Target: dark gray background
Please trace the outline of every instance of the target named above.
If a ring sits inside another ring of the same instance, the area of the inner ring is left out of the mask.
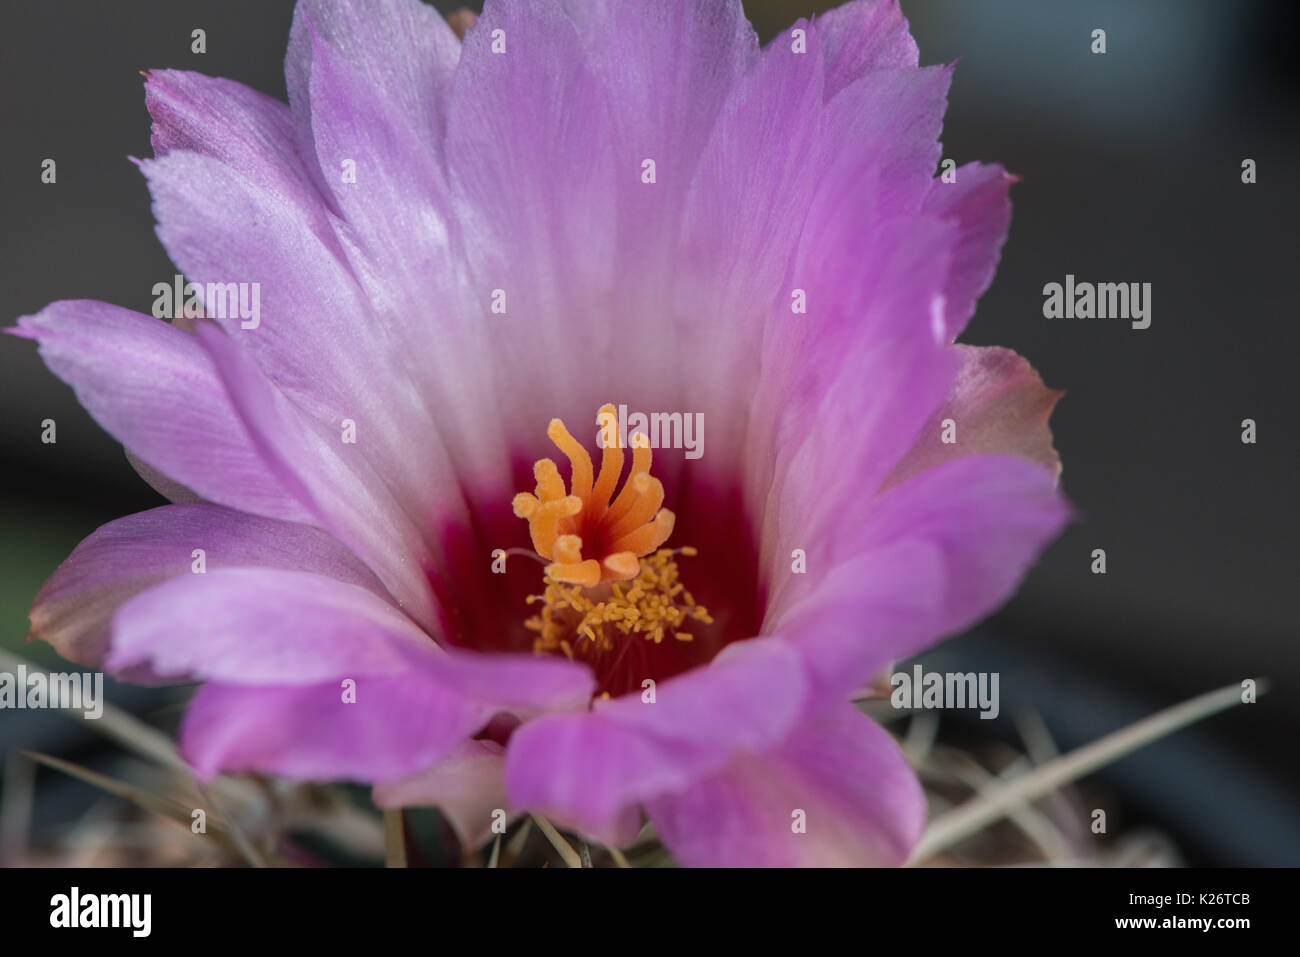
[[[975,637],[949,644],[935,661],[1003,672],[1003,700],[1040,709],[1063,744],[1078,743],[1164,705],[1247,676],[1269,676],[1275,689],[1262,700],[1129,758],[1110,773],[1142,814],[1175,832],[1193,860],[1209,863],[1300,863],[1295,821],[1297,700],[1297,462],[1295,226],[1299,219],[1294,3],[1124,0],[1101,2],[903,0],[925,64],[959,59],[944,135],[946,157],[1000,162],[1019,175],[1011,234],[996,278],[964,340],[1013,347],[1032,361],[1049,385],[1068,391],[1052,422],[1065,467],[1063,485],[1083,518],[1052,545],[1017,597]],[[1,9],[0,276],[6,324],[59,298],[94,297],[149,312],[152,284],[174,273],[155,236],[144,180],[126,157],[151,155],[140,68],[175,67],[230,77],[283,99],[282,60],[293,4],[266,0],[88,2],[7,0]],[[25,632],[25,611],[39,583],[80,538],[105,521],[159,502],[26,342],[0,343],[4,539],[0,554],[0,643],[15,649]],[[1138,332],[1122,321],[1044,320],[1042,287],[1068,273],[1081,280],[1153,283],[1153,325]],[[764,38],[825,3],[770,2],[747,5]],[[1106,548],[1110,573],[1090,574],[1090,551]],[[39,422],[58,420],[59,443],[41,445]],[[1242,185],[1240,165],[1247,156],[1258,163],[1258,184]],[[40,162],[58,160],[58,184],[40,184]],[[1242,445],[1239,422],[1257,420],[1258,445]],[[206,29],[208,53],[190,54],[190,30]],[[1106,28],[1108,53],[1090,53],[1090,32]]]

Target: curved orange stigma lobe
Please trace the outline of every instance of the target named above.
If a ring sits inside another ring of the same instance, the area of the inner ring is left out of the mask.
[[[547,435],[571,463],[571,483],[567,491],[554,461],[544,458],[533,465],[537,483],[534,493],[519,493],[512,502],[515,515],[527,520],[536,553],[552,562],[545,573],[556,582],[588,587],[607,582],[633,580],[641,570],[640,559],[656,551],[672,533],[675,517],[671,511],[661,507],[665,493],[661,482],[649,474],[652,456],[647,437],[639,433],[632,436],[633,460],[629,474],[617,496],[611,500],[623,467],[624,453],[616,444],[603,448],[600,472],[596,475],[590,455],[558,418],[550,420]],[[601,416],[615,416],[615,406],[606,403],[599,411]]]

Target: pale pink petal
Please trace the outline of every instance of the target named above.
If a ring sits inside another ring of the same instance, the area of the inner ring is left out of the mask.
[[[937,465],[962,456],[989,454],[1017,455],[1043,466],[1055,477],[1061,473],[1061,463],[1053,444],[1048,420],[1063,392],[1046,388],[1030,364],[1011,350],[993,347],[956,346],[962,364],[948,396],[919,433],[913,447],[895,467],[883,486],[888,488]],[[951,421],[955,443],[944,442],[945,422]]]
[[[674,277],[676,313],[689,319],[677,346],[685,364],[685,400],[694,407],[725,409],[725,421],[740,421],[758,384],[753,371],[761,356],[761,341],[746,332],[770,313],[774,299],[788,309],[789,293],[785,285],[798,249],[798,238],[817,185],[822,109],[822,62],[815,28],[801,20],[807,35],[808,53],[796,53],[787,42],[773,42],[729,94],[691,182],[683,217],[678,269]],[[714,431],[715,453],[730,460],[744,435],[738,429]],[[707,373],[696,364],[708,361]]]
[[[426,627],[434,620],[434,601],[429,577],[435,566],[423,536],[430,531],[417,525],[364,455],[364,445],[342,442],[342,433],[309,418],[289,401],[240,350],[237,341],[204,323],[197,328],[197,337],[209,352],[257,449],[270,462],[281,479],[306,504],[317,522],[330,530],[370,566],[409,614]]]
[[[379,807],[390,808],[432,805],[437,807],[450,821],[464,848],[479,847],[492,836],[494,822],[507,823],[510,819],[504,784],[504,748],[493,741],[473,740],[465,742],[436,765],[408,777],[377,785],[373,792],[375,802]]]

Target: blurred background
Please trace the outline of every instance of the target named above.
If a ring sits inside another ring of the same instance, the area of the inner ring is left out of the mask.
[[[1001,265],[963,341],[1013,347],[1066,395],[1052,418],[1065,489],[1081,517],[1047,552],[1015,598],[983,626],[922,659],[932,670],[1000,672],[1003,716],[993,723],[945,712],[939,735],[977,753],[1028,750],[1027,727],[1062,749],[1078,746],[1181,699],[1249,677],[1269,677],[1271,693],[1151,746],[1094,775],[1072,799],[1080,808],[1109,807],[1111,832],[1159,835],[1164,863],[1300,865],[1297,571],[1300,406],[1295,397],[1300,340],[1294,289],[1300,197],[1294,2],[970,0],[902,0],[925,65],[959,59],[943,136],[946,158],[1000,162],[1024,179],[1013,189],[1014,217]],[[174,272],[156,238],[144,181],[126,157],[151,155],[140,69],[170,66],[229,77],[284,100],[282,62],[292,11],[290,0],[132,0],[128,3],[8,0],[0,7],[0,130],[0,273],[5,325],[58,299],[94,298],[150,312],[153,284]],[[52,667],[57,660],[43,645],[25,643],[29,603],[44,579],[81,539],[104,522],[161,503],[26,341],[1,342],[0,648]],[[0,711],[1,860],[47,861],[31,849],[75,851],[91,821],[117,812],[97,788],[19,757],[17,747],[57,755],[94,769],[121,771],[122,751],[84,725],[52,712]],[[1081,280],[1152,283],[1152,325],[1140,332],[1122,321],[1044,320],[1042,286],[1069,273]],[[164,728],[175,726],[185,693],[110,685],[110,700]],[[753,0],[745,5],[762,38],[834,3]],[[45,157],[58,160],[57,187],[39,182]],[[1106,549],[1108,574],[1090,573],[1092,549]],[[207,54],[190,53],[190,30],[207,32]],[[42,445],[40,422],[58,422],[58,443]],[[1257,444],[1241,443],[1243,418],[1257,421]],[[1242,161],[1257,162],[1257,183],[1242,184]],[[1097,28],[1107,31],[1104,56],[1090,50]]]

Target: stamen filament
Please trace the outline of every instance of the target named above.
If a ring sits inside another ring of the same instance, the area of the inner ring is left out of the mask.
[[[649,474],[653,457],[648,438],[640,432],[632,435],[633,455],[628,475],[612,504],[610,500],[620,475],[625,455],[615,442],[604,447],[599,477],[595,475],[591,456],[557,417],[548,423],[547,434],[571,464],[571,481],[568,490],[554,460],[545,457],[534,463],[535,494],[520,493],[511,501],[516,515],[529,521],[530,534],[536,553],[551,562],[547,573],[556,580],[585,587],[607,581],[628,581],[638,576],[640,558],[654,552],[668,539],[674,525],[674,513],[662,507],[666,495],[662,482]],[[602,416],[615,414],[613,404],[605,404],[600,411]],[[598,554],[584,557],[584,549]]]

